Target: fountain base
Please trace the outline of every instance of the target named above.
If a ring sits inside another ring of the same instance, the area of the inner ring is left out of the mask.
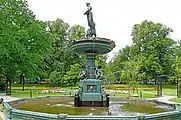
[[[74,97],[74,106],[77,107],[109,107],[109,97],[107,97],[106,101],[79,101],[81,100],[77,97]]]
[[[102,85],[101,84],[101,80],[95,79],[84,79],[79,82],[80,87],[79,91],[75,94],[74,99],[74,106],[77,107],[84,107],[82,106],[91,107],[109,107],[109,95],[104,92],[103,89]]]

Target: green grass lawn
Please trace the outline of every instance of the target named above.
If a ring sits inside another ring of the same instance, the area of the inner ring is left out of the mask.
[[[156,98],[157,97],[155,93],[155,91],[142,91],[142,94],[143,98]],[[140,97],[140,92],[139,95]]]
[[[147,94],[149,97],[149,94],[154,94],[154,95],[156,94],[157,86],[158,85],[137,85],[137,87],[138,91],[142,91],[144,95],[145,93],[147,97]],[[163,85],[163,95],[177,96],[176,95],[176,85]],[[130,90],[128,89],[132,90],[133,88],[132,89],[129,85],[123,84],[125,85],[116,84],[112,84],[114,85],[110,85],[110,89],[108,85],[104,85],[105,89],[116,90]]]
[[[53,86],[49,84],[25,84],[25,89],[30,89],[39,90],[52,89],[52,88],[55,89],[69,90],[74,89],[78,89],[78,86],[74,86],[70,87],[72,86],[63,87],[57,86]],[[22,89],[22,85],[20,84],[13,84],[12,87],[13,90],[21,90]]]
[[[171,98],[173,99],[169,99],[169,101],[180,103],[181,103],[181,98]]]
[[[37,97],[52,96],[63,96],[68,95],[72,95],[76,94],[72,92],[70,94],[69,90],[78,89],[78,86],[68,87],[70,86],[66,87],[58,87],[60,86],[53,87],[52,85],[48,84],[25,84],[25,89],[26,90],[22,91],[22,85],[20,84],[13,84],[12,87],[12,95],[10,96],[21,98],[29,98],[30,96],[30,89],[32,92],[32,97]],[[42,91],[45,90],[61,90],[66,92],[54,93],[50,93],[52,92],[46,93],[39,93]]]
[[[165,95],[172,96],[176,96],[176,89],[171,89],[167,88],[169,89],[164,88],[163,91],[164,96]]]
[[[64,91],[66,92],[56,93],[50,93],[52,92],[48,93],[39,93],[43,90],[39,90],[35,89],[36,90],[32,90],[32,97],[38,97],[53,96],[68,96],[76,94],[74,92]],[[19,90],[12,90],[12,95],[10,96],[21,98],[29,98],[30,96],[30,90],[23,90],[25,91]]]
[[[116,92],[114,93],[109,93],[110,96],[115,96],[128,97],[134,97],[134,95],[138,95],[138,96],[136,96],[141,98],[140,90],[139,92],[138,90],[138,94],[137,93],[133,94],[133,93],[128,94]],[[156,92],[151,91],[147,92],[148,91],[142,91],[142,98],[153,98],[157,97],[155,93]]]
[[[70,94],[69,90],[73,90],[78,89],[78,86],[68,87],[53,87],[52,85],[46,84],[25,84],[25,91],[22,91],[22,85],[20,84],[13,84],[12,87],[12,95],[13,97],[26,98],[30,97],[30,90],[32,90],[32,96],[35,97],[51,96],[55,96],[70,95]],[[129,85],[123,84],[113,84],[109,86],[108,85],[104,85],[105,90],[115,90],[122,91],[122,90],[126,91],[130,91],[129,94],[119,93],[121,92],[110,93],[111,96],[122,96],[124,97],[133,96],[133,90]],[[143,98],[152,98],[157,97],[156,94],[156,85],[137,85],[137,89],[135,89],[135,93],[139,94],[138,95],[139,98],[140,96],[140,90],[142,93]],[[164,85],[163,88],[163,93],[164,95],[168,95],[175,96],[176,94],[176,86],[174,85]],[[68,92],[54,93],[39,93],[43,90],[56,90],[54,89],[59,90],[64,90]],[[71,93],[71,95],[74,95],[76,93]]]

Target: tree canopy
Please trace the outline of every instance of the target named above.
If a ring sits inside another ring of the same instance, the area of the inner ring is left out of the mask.
[[[174,40],[170,38],[170,33],[174,31],[173,30],[165,25],[164,25],[160,23],[153,23],[155,22],[145,20],[142,23],[134,25],[131,34],[133,43],[131,46],[127,46],[119,51],[118,55],[116,55],[110,64],[112,64],[110,69],[112,69],[111,72],[120,71],[122,81],[128,80],[127,81],[127,82],[134,81],[153,79],[157,73],[169,75],[173,75],[173,70],[172,66],[174,62],[175,58],[175,49],[174,44],[175,46],[175,42]]]
[[[29,10],[27,2],[22,0],[1,0],[0,7],[0,40],[0,70],[1,74],[10,74],[15,77],[16,76],[23,73],[30,77],[35,77],[33,76],[38,75],[42,68],[44,67],[42,63],[45,56],[50,52],[51,46],[51,37],[47,31],[46,30],[46,26],[43,22],[36,19],[35,16],[31,10]]]
[[[76,84],[78,79],[78,74],[80,71],[79,65],[85,64],[85,56],[76,54],[69,49],[72,42],[79,40],[85,37],[85,28],[79,25],[71,26],[62,19],[58,18],[54,21],[48,21],[44,22],[36,19],[36,17],[28,7],[28,3],[23,0],[1,0],[0,5],[0,70],[0,76],[4,76],[8,74],[15,78],[21,74],[25,74],[30,79],[40,78],[41,79],[47,79],[50,83],[57,84]],[[154,22],[146,20],[133,26],[131,34],[133,44],[120,49],[118,53],[113,58],[109,63],[106,63],[107,55],[101,55],[97,56],[96,65],[103,65],[103,72],[106,79],[110,79],[125,83],[133,83],[154,78],[157,73],[164,74],[180,79],[181,77],[181,41],[174,41],[169,35],[174,31],[167,26],[160,23],[154,23]]]
[[[67,71],[71,70],[71,66],[75,64],[76,63],[80,64],[81,62],[81,56],[69,50],[71,43],[75,40],[79,40],[83,37],[85,36],[85,28],[79,25],[69,26],[69,24],[65,22],[61,19],[57,19],[56,21],[48,21],[47,24],[49,33],[50,32],[53,37],[52,44],[52,48],[53,48],[51,52],[46,58],[45,60],[46,62],[48,74],[47,76],[49,76],[48,80],[52,83],[60,83],[61,80],[61,83],[65,82],[69,79],[65,75],[70,73]],[[56,74],[56,76],[58,75],[60,77],[55,77]],[[78,74],[76,75],[77,77],[78,75]],[[75,76],[73,77],[76,78]]]

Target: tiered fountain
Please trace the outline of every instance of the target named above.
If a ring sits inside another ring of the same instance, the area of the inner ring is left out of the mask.
[[[79,91],[76,93],[74,101],[74,106],[78,107],[83,106],[91,106],[104,107],[108,107],[109,105],[109,96],[103,90],[101,83],[102,83],[101,79],[103,78],[101,70],[102,67],[100,66],[96,67],[95,63],[95,59],[96,55],[101,54],[105,54],[111,51],[115,46],[115,44],[112,40],[104,38],[100,38],[96,37],[96,33],[95,24],[93,20],[92,11],[91,13],[92,8],[90,5],[90,3],[87,3],[88,10],[83,14],[87,15],[88,25],[90,27],[87,32],[86,37],[85,39],[75,41],[71,47],[72,51],[73,51],[80,54],[85,54],[87,59],[87,61],[86,66],[82,66],[83,70],[80,75],[79,87]]]

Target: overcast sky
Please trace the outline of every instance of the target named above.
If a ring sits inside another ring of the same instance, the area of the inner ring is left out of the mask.
[[[88,28],[87,23],[86,17],[83,13],[85,12],[86,8],[85,2],[90,2],[93,9],[93,14],[94,20],[96,24],[97,34],[98,37],[106,37],[115,41],[116,47],[113,52],[114,52],[124,47],[124,46],[132,44],[131,36],[130,36],[132,28],[134,24],[140,23],[145,20],[150,20],[154,22],[158,22],[168,26],[174,30],[171,37],[176,40],[181,38],[181,0],[27,0],[30,8],[34,13],[36,15],[37,19],[45,21],[48,20],[56,20],[56,18],[60,18],[71,25],[77,24],[81,25],[86,28]]]

